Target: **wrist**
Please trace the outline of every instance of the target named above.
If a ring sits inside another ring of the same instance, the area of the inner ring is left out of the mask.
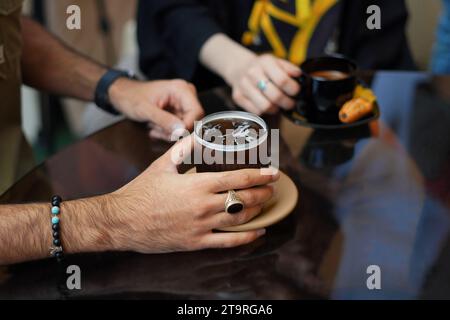
[[[233,54],[229,55],[228,62],[224,69],[222,77],[226,82],[231,87],[237,84],[237,83],[242,77],[254,59],[256,59],[257,55],[249,50],[242,47]]]
[[[245,70],[252,60],[256,58],[256,54],[246,48],[233,40],[224,34],[216,34],[209,39],[202,48],[200,54],[200,60],[203,65],[219,75],[231,86],[238,81]]]
[[[120,115],[120,110],[118,110],[114,104],[115,103],[119,106],[118,102],[111,98],[111,87],[117,82],[122,79],[137,79],[132,73],[119,70],[110,69],[106,72],[98,82],[95,92],[95,102],[99,108],[111,114],[116,115]]]
[[[133,80],[123,77],[116,80],[109,88],[108,93],[110,102],[114,107],[115,109],[124,114],[127,114],[129,109],[133,102],[131,101],[129,93],[130,89],[136,84],[136,80]]]
[[[139,209],[136,204],[136,199],[130,199],[124,191],[125,189],[122,188],[106,196],[107,205],[106,206],[106,228],[105,232],[107,232],[109,236],[109,250],[116,251],[133,251],[132,241],[133,243],[133,232],[134,228],[132,224],[136,223],[135,218],[128,214],[132,212],[136,213]]]
[[[119,223],[112,207],[112,195],[106,195],[88,199],[65,202],[63,202],[61,207],[63,218],[61,234],[65,250],[68,253],[95,252],[103,252],[115,250],[115,236],[119,227]]]
[[[126,200],[126,198],[121,195],[120,191],[117,191],[104,196],[105,206],[105,212],[103,220],[103,232],[108,235],[108,246],[110,251],[126,251],[131,249],[128,246],[129,229],[127,226],[129,217],[125,216],[126,212],[131,212],[123,207]]]

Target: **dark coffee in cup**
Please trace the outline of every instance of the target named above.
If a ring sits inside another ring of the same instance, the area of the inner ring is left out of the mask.
[[[322,80],[327,80],[332,81],[345,79],[349,77],[349,74],[340,71],[334,70],[324,70],[322,71],[317,71],[313,72],[309,75],[315,79]]]
[[[340,124],[339,113],[341,108],[345,103],[353,98],[354,91],[357,84],[356,73],[357,67],[352,61],[338,56],[327,56],[306,60],[301,66],[302,74],[299,79],[302,89],[298,98],[297,111],[309,121],[322,124]]]
[[[231,111],[229,112],[220,112],[208,116],[196,124],[195,131],[195,148],[197,172],[217,172],[237,170],[248,168],[258,169],[269,166],[268,145],[268,131],[267,126],[263,119],[255,115],[244,112]]]

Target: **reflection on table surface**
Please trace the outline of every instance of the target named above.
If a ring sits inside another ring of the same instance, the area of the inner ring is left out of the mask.
[[[282,116],[266,118],[271,128],[280,128],[282,137],[280,155],[281,169],[293,179],[300,191],[300,201],[291,217],[268,229],[267,236],[250,245],[237,249],[154,255],[143,255],[128,253],[91,254],[70,257],[68,263],[80,265],[82,272],[82,291],[69,293],[59,290],[57,267],[53,261],[43,261],[13,266],[0,271],[0,298],[84,298],[105,297],[138,298],[287,299],[320,298],[346,299],[411,298],[450,298],[450,233],[450,77],[433,77],[418,73],[380,72],[363,76],[377,94],[382,113],[381,119],[366,126],[342,131],[319,131],[295,125]],[[68,199],[95,195],[112,191],[132,179],[167,149],[170,145],[149,139],[143,126],[124,121],[98,133],[51,158],[14,186],[0,199],[1,203],[18,203],[48,200],[51,194],[57,193]],[[233,107],[224,88],[201,95],[208,113],[220,106]],[[381,290],[367,290],[367,269],[372,264],[381,268]]]

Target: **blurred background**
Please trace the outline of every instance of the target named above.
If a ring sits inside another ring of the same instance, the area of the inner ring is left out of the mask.
[[[138,72],[138,51],[136,37],[136,0],[26,0],[24,8],[25,14],[32,16],[46,26],[51,31],[73,47],[96,60],[108,65],[120,67]],[[96,110],[95,106],[68,99],[62,99],[38,93],[30,88],[24,87],[22,109],[24,131],[28,139],[33,146],[37,160],[41,161],[67,145],[101,128],[119,120]],[[431,56],[436,35],[436,29],[443,6],[441,0],[407,0],[409,14],[408,35],[411,48],[417,67],[421,70],[429,70]],[[68,30],[65,26],[67,16],[66,8],[73,4],[80,6],[82,14],[82,30]]]

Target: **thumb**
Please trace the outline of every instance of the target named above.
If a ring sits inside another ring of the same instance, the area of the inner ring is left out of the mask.
[[[161,170],[169,172],[177,172],[177,166],[183,163],[183,161],[189,157],[192,153],[194,145],[194,139],[193,135],[186,131],[185,137],[179,141],[173,146],[162,156],[152,164],[151,169],[154,170]]]
[[[150,118],[151,121],[159,127],[163,129],[163,130],[169,137],[173,132],[177,130],[186,128],[184,122],[176,116],[164,110],[158,108],[154,108]]]

